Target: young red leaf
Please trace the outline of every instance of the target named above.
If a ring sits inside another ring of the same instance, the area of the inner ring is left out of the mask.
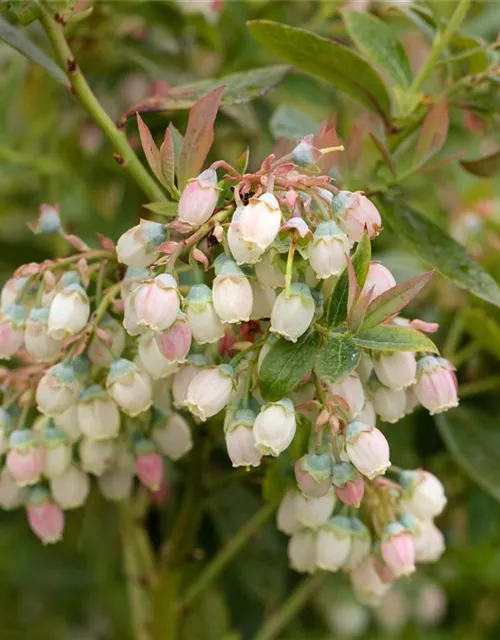
[[[396,314],[410,302],[425,286],[433,276],[433,272],[430,271],[406,280],[398,284],[376,298],[371,303],[368,308],[363,322],[362,329],[365,330],[377,326]]]
[[[180,155],[178,166],[178,181],[181,192],[189,179],[199,174],[208,153],[212,145],[214,137],[214,124],[217,112],[220,105],[222,94],[226,88],[224,84],[199,100],[190,110],[187,129]]]
[[[417,143],[414,161],[415,167],[420,167],[441,149],[447,137],[449,121],[448,110],[446,100],[443,99],[432,107],[424,120]]]
[[[357,299],[350,310],[348,318],[348,325],[350,330],[354,333],[358,332],[363,324],[364,319],[368,308],[373,298],[373,287],[371,289]]]
[[[163,177],[162,170],[160,152],[152,137],[151,132],[138,113],[136,114],[139,133],[142,147],[148,163],[155,176],[164,186],[167,186]]]
[[[168,128],[165,131],[164,140],[160,147],[159,153],[160,159],[161,173],[166,187],[172,196],[179,194],[175,185],[175,156],[172,129]]]
[[[318,149],[323,149],[340,146],[341,143],[336,131],[337,123],[337,115],[335,114],[330,121],[325,120],[321,125],[317,135],[314,138],[314,147]],[[324,174],[328,172],[328,171],[333,165],[338,163],[340,151],[325,153],[316,163]]]

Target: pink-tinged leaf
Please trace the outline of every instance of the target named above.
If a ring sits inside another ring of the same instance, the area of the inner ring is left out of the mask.
[[[81,277],[83,283],[86,289],[88,286],[90,281],[89,274],[89,267],[86,259],[82,256],[78,262],[77,267]]]
[[[498,150],[487,156],[473,160],[464,160],[460,163],[465,170],[476,176],[484,178],[489,178],[500,172],[500,150]]]
[[[448,131],[449,119],[447,103],[445,99],[443,99],[432,107],[423,122],[419,137],[417,144],[414,160],[415,167],[420,167],[439,151],[445,143]]]
[[[352,261],[346,253],[348,284],[347,312],[348,317],[353,306],[357,301],[360,295],[361,290],[357,279],[355,270]]]
[[[71,234],[64,234],[63,238],[68,242],[76,249],[81,252],[90,250],[90,247],[79,237],[75,235]]]
[[[436,333],[439,329],[439,323],[431,322],[427,322],[419,319],[415,319],[410,321],[410,327],[422,332],[427,333]]]
[[[56,277],[52,271],[48,270],[44,272],[43,277],[43,281],[46,289],[48,290],[52,290],[56,284],[57,280]]]
[[[106,345],[111,346],[113,343],[113,338],[112,336],[109,332],[104,329],[100,327],[98,327],[95,332],[97,337],[105,343]]]
[[[177,195],[178,193],[175,183],[175,155],[173,138],[171,129],[167,128],[165,131],[164,140],[159,149],[160,156],[161,172],[163,177],[164,183],[166,187],[172,196]]]
[[[178,176],[179,190],[183,190],[188,180],[199,174],[213,142],[214,136],[214,123],[225,87],[224,84],[199,100],[190,110],[187,129],[180,155],[178,166]]]
[[[368,308],[373,298],[373,294],[374,288],[372,287],[368,292],[358,298],[351,308],[348,317],[348,325],[350,330],[354,333],[358,332],[363,324],[364,319]]]
[[[436,162],[427,165],[419,169],[414,173],[421,175],[430,172],[434,171],[439,168],[457,160],[460,160],[468,153],[464,150],[463,150],[445,157]]]
[[[382,140],[372,132],[369,132],[369,135],[373,143],[387,166],[391,172],[393,176],[397,175],[395,164],[390,152],[384,141]]]
[[[177,252],[180,246],[181,245],[177,242],[171,241],[172,240],[168,240],[164,242],[158,247],[158,251],[167,255],[168,256],[172,255]]]
[[[14,278],[30,277],[38,274],[43,266],[43,263],[41,264],[35,262],[31,262],[20,266],[14,273]]]
[[[141,143],[146,159],[152,171],[158,180],[165,186],[167,186],[163,177],[162,170],[162,166],[160,152],[153,138],[149,129],[142,119],[138,112],[136,116]]]
[[[115,243],[111,239],[104,235],[100,233],[96,233],[100,244],[103,248],[104,249],[113,252],[115,249]]]
[[[415,297],[419,294],[433,276],[433,271],[429,271],[399,283],[373,300],[368,309],[362,327],[363,331],[379,325],[398,313],[402,309]]]
[[[335,114],[330,121],[324,121],[320,127],[318,134],[314,138],[314,147],[319,150],[342,145],[336,131],[337,123],[337,115]],[[340,151],[327,153],[317,160],[317,164],[323,173],[327,173],[328,171],[333,165],[338,163]]]
[[[212,232],[212,234],[219,243],[221,243],[223,239],[224,235],[224,231],[222,225],[218,224],[217,223]]]
[[[193,259],[202,264],[205,270],[207,270],[209,266],[209,262],[207,257],[200,249],[196,248],[194,248],[192,252],[192,255]]]

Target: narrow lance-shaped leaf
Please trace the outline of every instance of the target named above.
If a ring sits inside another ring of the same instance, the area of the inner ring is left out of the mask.
[[[462,160],[460,163],[465,170],[478,177],[489,178],[500,172],[500,150],[499,150],[487,156],[473,160]]]
[[[360,357],[360,353],[353,340],[342,335],[332,334],[323,345],[318,353],[314,367],[316,373],[324,382],[333,383],[345,376],[356,367]]]
[[[177,173],[180,191],[184,188],[188,180],[200,173],[203,164],[212,145],[214,137],[214,126],[215,120],[225,86],[220,86],[197,102],[190,111],[186,133],[180,154]]]
[[[166,128],[164,136],[164,140],[160,147],[160,157],[161,171],[165,186],[172,196],[176,196],[178,193],[175,183],[175,157],[173,137],[171,128]]]
[[[404,48],[393,29],[386,23],[371,14],[363,12],[349,10],[343,12],[344,20],[349,35],[361,52],[371,61],[386,72],[396,85],[405,88],[410,86],[412,79],[411,66]]]
[[[315,357],[320,344],[320,338],[316,332],[312,331],[307,333],[294,343],[281,338],[273,345],[261,364],[259,372],[259,386],[261,393],[265,400],[276,401],[286,397],[312,369]]]
[[[155,142],[149,129],[139,114],[137,112],[137,122],[141,143],[145,156],[150,167],[157,179],[165,186],[166,184],[162,172],[161,159],[160,152]]]
[[[325,317],[327,325],[330,327],[336,327],[347,319],[348,304],[349,282],[347,269],[345,269],[340,276],[330,297],[327,304]],[[371,245],[367,234],[364,234],[356,249],[352,257],[352,263],[357,280],[359,288],[362,289],[366,279],[370,263],[371,255]]]
[[[500,288],[495,280],[483,269],[481,265],[470,258],[463,247],[449,236],[446,232],[425,216],[406,206],[386,201],[383,206],[383,219],[399,237],[403,238],[413,250],[439,272],[460,287],[480,298],[500,307]]]
[[[38,64],[42,67],[56,80],[60,83],[69,88],[69,82],[64,72],[49,56],[30,40],[23,31],[12,26],[7,21],[0,17],[0,39],[32,61]]]
[[[442,148],[446,140],[449,123],[449,118],[446,100],[444,98],[432,107],[423,122],[417,143],[414,159],[414,165],[416,169],[424,164]]]
[[[363,330],[377,326],[396,314],[408,304],[423,289],[433,276],[433,272],[429,271],[406,280],[396,285],[373,300],[368,307],[362,326]]]
[[[381,325],[362,331],[353,338],[354,343],[359,347],[375,350],[392,351],[406,351],[439,352],[436,346],[430,339],[420,332],[408,327],[404,327],[396,325]]]
[[[388,91],[380,77],[367,61],[352,50],[333,41],[302,29],[267,20],[255,20],[248,23],[249,30],[254,38],[272,52],[300,69],[330,82],[338,89],[345,92],[386,119],[391,114],[391,99]]]

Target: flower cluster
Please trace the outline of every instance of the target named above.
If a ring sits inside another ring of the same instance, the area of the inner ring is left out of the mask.
[[[106,499],[121,500],[132,492],[134,476],[148,489],[158,491],[163,481],[164,456],[176,460],[191,450],[191,427],[221,414],[227,451],[233,466],[255,467],[289,449],[298,430],[311,429],[308,449],[300,452],[294,468],[298,489],[287,492],[279,509],[278,526],[290,536],[290,563],[297,571],[348,570],[360,599],[375,603],[395,578],[412,573],[415,563],[436,560],[443,548],[442,536],[432,521],[446,504],[440,481],[423,471],[401,472],[391,467],[388,442],[375,421],[395,422],[420,405],[435,414],[458,404],[453,367],[439,356],[425,333],[435,326],[398,317],[401,307],[424,286],[416,280],[398,285],[388,269],[370,259],[370,241],[381,231],[381,217],[375,205],[361,192],[339,191],[320,170],[332,149],[322,147],[322,138],[307,136],[284,158],[267,157],[259,170],[250,174],[219,161],[184,185],[173,222],[166,224],[144,220],[121,236],[116,245],[101,236],[102,249],[91,250],[79,239],[64,233],[57,219],[40,218],[37,230],[62,233],[79,251],[57,261],[22,266],[1,291],[0,356],[14,359],[12,368],[3,370],[4,388],[0,443],[5,457],[0,482],[0,504],[6,508],[25,505],[30,526],[46,543],[61,538],[65,511],[85,503],[93,476]]]

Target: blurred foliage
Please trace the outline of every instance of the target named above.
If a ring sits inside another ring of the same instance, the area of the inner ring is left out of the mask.
[[[500,11],[496,2],[476,1],[438,62],[447,72],[448,127],[436,151],[436,133],[431,130],[428,147],[410,134],[387,162],[386,134],[375,115],[334,84],[313,76],[292,68],[276,89],[251,102],[225,105],[217,119],[215,143],[209,157],[234,162],[248,145],[253,167],[274,149],[287,150],[294,140],[317,129],[323,119],[337,114],[338,132],[346,147],[341,160],[343,187],[376,192],[391,181],[396,195],[456,238],[498,280],[500,276],[500,186],[498,161],[500,108],[498,41]],[[440,276],[412,309],[418,317],[441,322],[437,341],[445,356],[454,360],[467,406],[437,422],[420,412],[387,429],[395,457],[404,466],[424,466],[444,479],[450,504],[439,524],[445,531],[449,549],[440,563],[424,573],[444,587],[449,605],[446,614],[430,630],[413,618],[392,627],[370,613],[357,630],[367,640],[392,637],[408,640],[492,640],[500,637],[500,507],[490,494],[500,495],[499,401],[500,311],[460,289]],[[17,265],[64,252],[58,239],[48,240],[30,234],[26,226],[42,202],[58,202],[67,227],[92,244],[96,230],[115,239],[145,213],[143,195],[113,158],[109,143],[74,98],[52,75],[2,42],[0,46],[0,275],[3,280]],[[301,27],[353,48],[353,43],[377,66],[377,56],[361,42],[356,15],[345,24],[337,0],[227,0],[217,15],[182,10],[183,2],[128,0],[77,3],[76,19],[67,24],[67,34],[79,64],[98,99],[116,122],[149,97],[167,95],[170,87],[284,62],[252,38],[246,21],[264,19]],[[58,546],[44,549],[28,530],[22,515],[1,513],[0,532],[0,637],[18,639],[122,640],[130,636],[123,573],[118,556],[117,516],[96,497],[85,513],[70,513],[68,533]],[[249,638],[286,597],[299,579],[287,568],[284,537],[269,523],[226,570],[218,587],[209,588],[186,617],[186,640],[233,640]],[[446,25],[458,3],[431,0],[420,3],[374,3],[372,12],[396,31],[414,73],[427,57],[437,27]],[[212,556],[259,507],[260,489],[237,475],[211,497],[199,534],[200,551],[193,559],[193,573],[200,558]],[[333,608],[344,595],[342,577],[330,576],[282,637],[309,640],[348,637],[334,622]],[[409,252],[395,222],[376,244],[377,256],[401,279],[427,268],[422,259]],[[24,33],[50,59],[50,48],[39,23],[26,16],[22,2],[1,3],[3,24],[29,23]],[[183,132],[188,112],[170,107],[142,115],[158,140],[170,120]],[[171,505],[151,510],[148,527],[154,541],[174,512]],[[414,607],[423,575],[402,587]],[[140,147],[135,119],[129,119],[125,130],[135,149]],[[440,95],[440,76],[434,73],[426,86],[433,97]],[[286,60],[307,65],[299,43]],[[406,111],[404,80],[398,99],[401,119]],[[229,468],[221,455],[220,473]]]

